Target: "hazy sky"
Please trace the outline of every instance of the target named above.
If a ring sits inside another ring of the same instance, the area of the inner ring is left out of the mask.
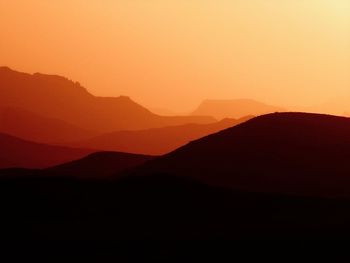
[[[315,104],[336,97],[350,96],[350,0],[48,0],[0,0],[0,64],[25,72],[38,72],[62,75],[80,82],[93,94],[114,96],[127,95],[146,106],[164,107],[179,111],[194,109],[202,99],[252,98],[279,105],[304,105]]]

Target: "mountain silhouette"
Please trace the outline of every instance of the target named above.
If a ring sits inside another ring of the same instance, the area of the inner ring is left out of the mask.
[[[257,117],[244,123],[217,133],[192,142],[171,153],[149,162],[139,169],[145,174],[167,174],[190,177],[205,183],[212,185],[255,192],[272,192],[288,194],[350,197],[350,167],[349,163],[350,149],[350,119],[343,117],[302,113],[276,113]]]
[[[49,118],[18,108],[0,108],[0,132],[8,134],[24,139],[32,141],[51,144],[54,143],[60,143],[69,142],[86,139],[96,136],[100,133],[97,132],[83,129],[74,125],[58,119]]]
[[[89,155],[81,159],[76,160],[53,167],[46,169],[40,174],[48,176],[54,175],[63,176],[72,176],[86,179],[89,178],[99,178],[99,179],[110,176],[116,173],[119,173],[125,170],[145,163],[145,162],[154,158],[153,156],[140,155],[117,152],[97,152]]]
[[[25,140],[6,134],[0,133],[0,168],[45,168],[67,162],[72,160],[79,159],[96,151],[95,150],[72,148],[57,146],[53,146],[45,144],[37,143]]]
[[[73,146],[78,147],[98,149],[112,151],[117,151],[155,155],[161,155],[174,150],[186,144],[191,141],[233,126],[248,120],[252,116],[248,116],[240,119],[225,119],[219,122],[208,124],[187,124],[179,126],[174,126],[159,128],[136,131],[121,131],[105,134],[83,141],[72,144]]]
[[[32,170],[20,169],[0,170],[0,204],[2,211],[0,222],[1,238],[42,239],[104,240],[157,239],[163,240],[194,239],[301,239],[348,238],[350,233],[350,182],[349,178],[350,166],[348,161],[350,154],[350,122],[348,118],[316,114],[294,113],[277,113],[257,117],[246,122],[192,142],[166,155],[156,158],[118,153],[96,153],[80,160],[44,170]],[[116,176],[106,176],[115,168]]]
[[[207,100],[203,101],[200,105],[191,115],[205,115],[212,116],[219,120],[226,118],[240,118],[249,115],[254,115],[256,116],[276,112],[282,112],[286,111],[285,109],[278,107],[265,104],[254,100],[248,99],[236,99],[232,100]]]
[[[0,67],[0,107],[5,107],[20,108],[41,115],[62,120],[88,130],[106,132],[110,132],[120,130],[133,130],[144,129],[191,123],[210,123],[216,121],[212,117],[200,116],[160,116],[152,113],[129,98],[124,96],[116,97],[96,97],[91,94],[77,82],[71,81],[63,77],[52,75],[46,75],[38,73],[33,74],[29,74],[17,72],[5,67]]]

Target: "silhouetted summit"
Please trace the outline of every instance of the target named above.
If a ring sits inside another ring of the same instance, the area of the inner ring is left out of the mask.
[[[248,99],[236,99],[232,100],[207,100],[203,101],[200,105],[192,114],[195,115],[205,115],[212,116],[219,120],[225,118],[240,118],[249,115],[261,115],[276,112],[282,112],[286,110],[284,108],[268,105],[254,100]]]
[[[37,73],[33,75],[10,70],[9,68],[4,67],[0,69],[0,107],[8,107],[21,108],[47,117],[60,119],[85,129],[105,132],[109,132],[119,130],[130,130],[162,127],[172,125],[179,125],[189,123],[208,123],[216,121],[210,117],[183,116],[165,117],[154,114],[145,108],[132,101],[130,98],[124,96],[118,97],[96,97],[91,94],[77,82],[71,81],[63,77],[52,75],[46,75]]]
[[[299,113],[277,113],[257,117],[242,124],[192,142],[185,146],[169,154],[150,162],[140,169],[143,173],[152,174],[157,173],[189,176],[212,185],[217,185],[230,188],[252,191],[288,193],[311,195],[333,195],[350,197],[350,119],[326,115]]]

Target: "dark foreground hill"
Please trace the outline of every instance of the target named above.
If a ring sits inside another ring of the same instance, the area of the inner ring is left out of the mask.
[[[192,142],[185,146],[167,155],[161,157],[141,168],[142,173],[151,174],[158,173],[188,176],[209,184],[236,189],[263,192],[273,192],[306,195],[325,195],[350,197],[350,118],[316,114],[296,113],[277,113],[258,117],[234,127]]]
[[[159,175],[143,177],[127,177],[118,181],[99,180],[95,181],[80,180],[70,177],[29,177],[0,179],[0,203],[2,210],[0,221],[1,239],[50,239],[99,240],[103,239],[114,240],[156,239],[160,240],[187,239],[303,239],[348,238],[350,233],[350,200],[304,197],[236,191],[212,187],[184,178]]]
[[[208,124],[187,124],[179,126],[174,126],[159,128],[136,131],[119,131],[102,135],[86,140],[70,144],[72,146],[84,148],[91,148],[110,151],[115,151],[128,152],[142,154],[160,155],[168,153],[186,144],[191,141],[239,124],[248,120],[254,117],[248,116],[240,119],[225,119],[219,122]]]
[[[25,140],[6,134],[0,133],[0,168],[45,168],[81,158],[96,151],[95,150],[63,147],[37,143]]]
[[[120,130],[135,130],[169,126],[170,125],[179,125],[189,123],[210,123],[215,121],[213,117],[183,116],[165,117],[154,114],[125,96],[115,97],[96,97],[91,94],[77,82],[71,81],[63,77],[36,73],[34,74],[29,74],[17,72],[5,67],[0,67],[0,107],[5,107],[20,108],[34,113],[52,118],[59,119],[85,129],[94,131],[109,132]]]
[[[350,234],[349,156],[350,140],[349,134],[350,124],[349,119],[331,116],[295,113],[267,115],[253,119],[245,123],[193,142],[172,153],[147,162],[135,170],[102,180],[77,178],[69,176],[49,176],[18,170],[17,176],[0,177],[1,238],[88,239],[130,240],[135,239],[253,239],[310,239],[349,238]]]

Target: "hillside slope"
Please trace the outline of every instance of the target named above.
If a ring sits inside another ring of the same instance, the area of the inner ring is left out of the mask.
[[[350,166],[349,162],[350,154],[350,118],[315,114],[297,113],[277,113],[257,117],[242,124],[192,142],[171,153],[150,162],[140,169],[141,173],[152,174],[156,173],[169,174],[193,177],[205,183],[231,188],[252,191],[272,192],[313,195],[325,195],[350,196]]]
[[[191,141],[202,137],[236,125],[245,121],[253,117],[240,118],[242,119],[225,119],[219,122],[208,124],[189,124],[178,126],[174,126],[136,131],[122,131],[105,134],[83,141],[72,144],[72,146],[98,149],[110,151],[117,151],[143,154],[160,155],[170,152],[190,142]]]
[[[119,173],[130,168],[143,164],[147,161],[156,158],[152,156],[131,154],[118,152],[96,152],[78,160],[76,160],[46,169],[42,171],[42,175],[50,176],[54,175],[63,176],[72,176],[82,178],[84,179],[89,178],[102,178],[110,176],[116,173]]]
[[[0,133],[0,168],[45,168],[81,158],[96,151],[94,150],[55,146],[28,141],[6,134]]]
[[[10,134],[17,137],[32,141],[51,144],[54,143],[61,143],[87,139],[98,135],[99,133],[95,131],[83,129],[74,125],[58,119],[50,118],[21,109],[17,108],[0,108],[0,132]]]

